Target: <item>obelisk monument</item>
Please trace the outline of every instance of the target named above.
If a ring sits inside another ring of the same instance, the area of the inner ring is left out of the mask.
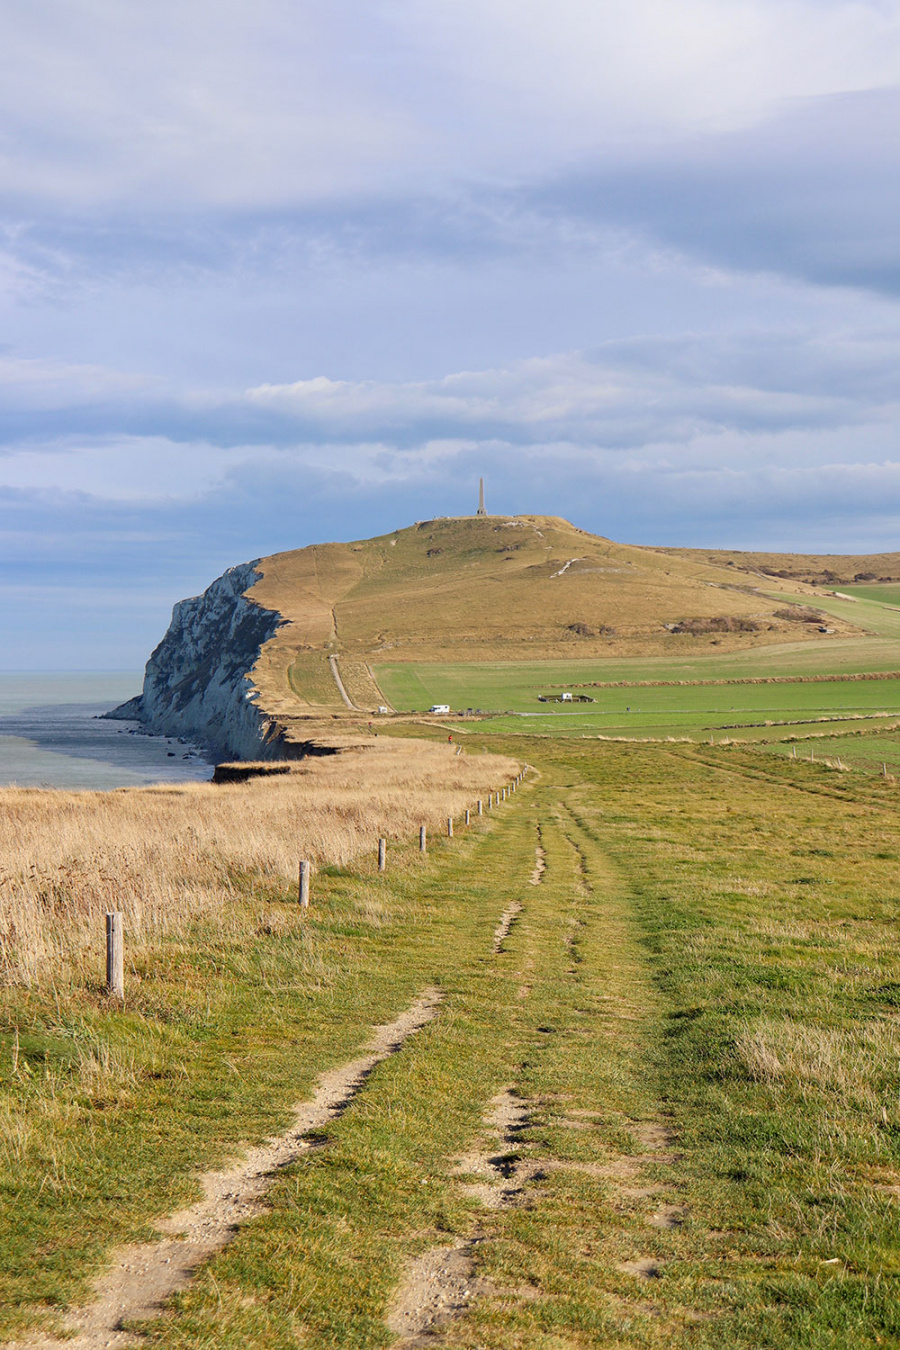
[[[485,507],[484,492],[484,479],[482,476],[479,481],[479,504],[477,512],[477,516],[486,516],[487,514]]]

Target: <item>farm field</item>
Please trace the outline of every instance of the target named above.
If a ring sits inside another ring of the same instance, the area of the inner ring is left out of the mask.
[[[372,663],[376,677],[394,706],[403,711],[422,711],[435,702],[448,702],[456,709],[468,707],[531,709],[538,693],[553,689],[574,688],[593,682],[685,681],[885,672],[900,670],[900,640],[871,637],[775,644],[749,652],[719,654],[682,648],[666,657],[541,660],[532,661]]]
[[[486,718],[480,725],[482,730],[500,734],[543,735],[555,737],[601,737],[664,740],[668,738],[708,741],[710,737],[740,740],[780,739],[828,730],[835,734],[847,729],[894,727],[900,717],[898,709],[875,717],[845,712],[830,717],[824,709],[809,707],[789,717],[784,710],[770,709],[755,713],[737,708],[719,713],[681,709],[646,711],[642,708],[623,716],[549,714],[542,716]]]
[[[862,584],[852,583],[840,586],[841,590],[860,599],[895,606],[900,606],[900,585],[888,583],[874,583]]]
[[[838,761],[847,768],[880,775],[885,765],[889,774],[900,776],[900,732],[886,731],[882,733],[867,731],[861,735],[848,734],[845,728],[834,728],[835,734],[828,734],[830,728],[824,727],[821,734],[810,735],[793,746],[786,741],[773,741],[766,746],[773,753],[789,756],[795,755],[808,759],[812,755],[818,760],[829,759]]]
[[[306,1150],[272,1178],[266,1205],[145,1330],[148,1344],[170,1348],[411,1347],[424,1337],[467,1350],[578,1347],[878,1347],[900,1339],[898,1208],[900,1161],[897,905],[898,789],[894,784],[737,747],[627,745],[480,736],[470,747],[511,753],[533,765],[517,794],[421,856],[407,837],[392,843],[384,876],[368,856],[316,874],[312,908],[304,918],[287,881],[236,874],[225,923],[206,912],[183,931],[162,936],[129,972],[126,1008],[112,1008],[78,968],[55,983],[5,987],[0,1055],[4,1194],[16,1220],[0,1240],[0,1301],[5,1335],[83,1299],[115,1244],[152,1235],[152,1221],[197,1196],[197,1173],[284,1126],[322,1072],[359,1054],[371,1031],[428,994],[432,1018],[369,1073]]]
[[[756,735],[766,723],[775,724],[761,734],[798,734],[802,728],[830,718],[837,723],[876,719],[895,720],[900,714],[900,679],[809,680],[805,682],[712,683],[716,680],[738,681],[762,669],[755,659],[729,657],[680,662],[474,664],[378,667],[377,676],[396,707],[427,708],[433,702],[449,702],[451,707],[503,708],[516,715],[501,715],[458,726],[461,735],[478,730],[574,736],[590,735],[707,738],[711,734]],[[810,653],[830,669],[804,661],[806,675],[847,674],[847,667],[888,671],[899,668],[900,645],[874,640],[868,656],[866,644],[853,644],[852,656],[843,650],[823,652],[807,646],[802,655]],[[565,689],[593,697],[593,705],[540,704],[538,694]],[[799,653],[792,650],[765,667],[769,674],[795,675]],[[623,687],[591,687],[595,682],[623,681]]]
[[[840,621],[851,623],[878,637],[897,640],[900,636],[900,610],[873,592],[875,588],[867,587],[840,586],[841,593],[855,598],[845,599],[826,593],[818,593],[812,601],[808,595],[791,592],[789,588],[780,591],[768,590],[770,598],[781,596],[798,604],[811,605]]]

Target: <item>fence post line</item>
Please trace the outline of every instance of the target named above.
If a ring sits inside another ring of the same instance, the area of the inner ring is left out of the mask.
[[[427,850],[426,835],[426,827],[424,824],[419,827],[419,851],[424,854]]]
[[[448,817],[447,822],[447,831],[448,837],[453,837],[453,817]]]
[[[470,810],[468,807],[465,811],[465,824],[468,826],[470,823]]]
[[[478,816],[483,816],[483,800],[478,798],[477,803],[477,812]]]
[[[106,982],[108,994],[119,999],[124,999],[124,947],[123,916],[122,912],[106,912]]]
[[[304,908],[309,908],[309,891],[310,865],[309,860],[300,860],[299,867],[299,905]]]
[[[383,873],[386,869],[386,839],[382,837],[378,842],[378,871]]]

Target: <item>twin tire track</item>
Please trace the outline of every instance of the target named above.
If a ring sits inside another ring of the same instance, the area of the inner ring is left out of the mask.
[[[475,1252],[488,1239],[478,1226],[470,1236],[456,1239],[451,1245],[431,1248],[410,1263],[387,1312],[386,1325],[396,1338],[392,1350],[414,1350],[435,1345],[434,1336],[441,1326],[464,1315],[476,1299],[499,1292],[488,1282],[475,1276]],[[476,1148],[457,1157],[452,1170],[457,1177],[477,1178],[461,1183],[463,1192],[489,1210],[508,1208],[520,1203],[524,1184],[541,1176],[542,1166],[519,1156],[521,1133],[530,1126],[529,1104],[511,1088],[506,1088],[493,1097],[482,1121],[487,1130]],[[492,952],[497,957],[504,952],[504,942],[525,906],[516,898],[508,904],[493,935]],[[546,867],[546,858],[538,825],[538,843],[535,850],[535,865],[528,882],[535,887],[541,884]],[[530,992],[530,986],[522,986],[521,991]]]
[[[405,1041],[433,1018],[441,998],[437,990],[427,989],[392,1023],[374,1028],[366,1054],[320,1075],[313,1098],[294,1107],[292,1123],[283,1134],[247,1152],[242,1161],[228,1168],[208,1172],[199,1177],[205,1197],[191,1207],[157,1222],[161,1240],[122,1247],[113,1253],[111,1268],[96,1282],[94,1301],[68,1314],[62,1336],[38,1334],[15,1343],[9,1350],[100,1350],[135,1345],[136,1334],[122,1329],[124,1322],[154,1319],[164,1313],[166,1300],[189,1285],[198,1267],[224,1248],[235,1237],[240,1226],[265,1210],[265,1195],[275,1173],[304,1156],[317,1145],[306,1137],[344,1113],[377,1065],[401,1049]]]
[[[294,1107],[292,1123],[284,1133],[249,1152],[239,1164],[202,1175],[203,1200],[157,1224],[161,1240],[121,1248],[113,1254],[111,1269],[96,1282],[94,1300],[69,1314],[60,1337],[37,1334],[20,1341],[10,1350],[97,1350],[133,1346],[141,1338],[122,1324],[163,1316],[170,1296],[188,1287],[197,1269],[234,1239],[240,1226],[264,1211],[266,1191],[278,1170],[301,1159],[317,1146],[308,1136],[346,1111],[378,1064],[401,1049],[407,1039],[435,1016],[441,996],[430,987],[391,1024],[375,1028],[366,1054],[319,1076],[313,1098]],[[670,1162],[672,1137],[663,1124],[628,1122],[642,1146],[634,1156],[597,1163],[576,1163],[531,1155],[521,1135],[530,1125],[531,1104],[509,1086],[490,1100],[484,1116],[484,1132],[470,1151],[456,1158],[452,1169],[464,1191],[488,1212],[528,1204],[527,1185],[558,1169],[583,1170],[606,1180],[624,1195],[637,1197],[671,1189],[665,1185],[641,1185],[644,1163]],[[471,1234],[426,1252],[409,1265],[386,1314],[386,1325],[395,1337],[394,1350],[434,1346],[442,1325],[465,1315],[477,1299],[502,1294],[533,1298],[535,1290],[500,1290],[476,1274],[477,1250],[489,1238],[477,1222]],[[524,904],[516,899],[508,905],[493,936],[492,951],[498,958]],[[650,1281],[661,1275],[661,1261],[639,1257],[618,1267],[622,1274]],[[676,1227],[686,1218],[686,1208],[667,1204],[648,1220],[655,1228]],[[537,888],[544,879],[546,860],[539,828],[534,869],[527,881]],[[575,840],[568,839],[579,858],[579,885],[587,885],[585,858]]]

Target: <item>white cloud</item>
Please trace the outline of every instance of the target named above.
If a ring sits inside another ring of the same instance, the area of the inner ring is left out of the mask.
[[[6,199],[61,204],[76,210],[139,205],[152,211],[203,206],[265,209],[382,190],[389,184],[450,184],[462,178],[532,176],[599,149],[619,151],[635,140],[747,126],[783,102],[887,85],[900,80],[900,7],[895,0],[566,0],[338,0],[326,6],[305,0],[161,0],[143,7],[104,0],[12,0],[0,9],[0,170]]]
[[[0,358],[0,409],[9,408],[46,411],[137,397],[159,389],[159,382],[143,376],[120,372],[100,365],[72,364],[43,359]]]
[[[526,146],[530,163],[549,154],[571,158],[599,148],[620,149],[629,139],[737,128],[766,117],[780,102],[889,85],[900,79],[900,6],[893,0],[678,0],[493,0],[395,0],[388,8],[400,29],[417,37],[419,53],[465,91],[469,128],[477,127],[486,147],[505,148],[518,172],[524,167],[521,151]]]
[[[30,442],[8,446],[0,456],[0,488],[57,495],[82,494],[104,501],[150,504],[172,501],[189,501],[209,493],[226,480],[230,468],[247,458],[247,453],[203,443],[187,444],[159,436],[114,436],[87,442],[69,436],[39,443]]]
[[[306,0],[158,0],[150,6],[123,5],[113,0],[14,0],[0,11],[0,164],[6,195],[66,203],[76,208],[140,201],[158,210],[174,202],[217,205],[301,201],[369,186],[407,150],[417,134],[402,107],[376,94],[371,79],[353,57],[371,30],[362,5],[323,7]]]
[[[724,340],[718,335],[687,334],[665,340],[607,344],[592,353],[575,352],[517,362],[505,368],[457,373],[438,380],[409,382],[335,381],[323,376],[282,385],[261,385],[246,391],[250,404],[294,419],[298,427],[318,426],[324,434],[404,436],[415,431],[456,429],[460,434],[505,435],[524,443],[562,437],[575,443],[598,443],[620,449],[666,437],[676,443],[691,442],[703,428],[733,427],[745,431],[797,426],[819,428],[873,422],[892,423],[900,403],[900,378],[896,375],[900,341],[892,332],[850,339],[845,336],[762,334]]]

